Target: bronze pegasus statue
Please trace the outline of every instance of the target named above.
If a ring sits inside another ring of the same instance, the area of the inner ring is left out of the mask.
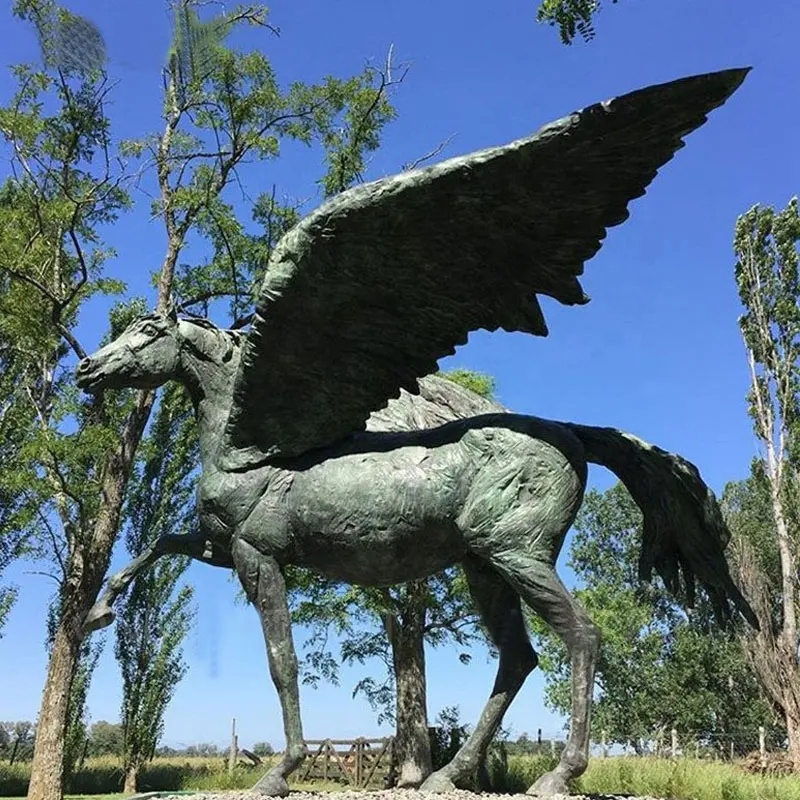
[[[556,559],[584,496],[588,461],[609,467],[623,482],[645,515],[639,574],[646,581],[654,570],[688,606],[701,584],[722,622],[739,613],[755,626],[759,623],[730,576],[724,553],[729,536],[715,498],[691,463],[618,430],[558,422],[491,409],[436,425],[417,430],[408,409],[458,391],[427,375],[477,328],[548,335],[539,295],[573,306],[588,303],[578,278],[610,229],[628,218],[628,209],[694,130],[741,85],[748,69],[733,69],[652,86],[585,109],[544,127],[528,138],[352,188],[327,201],[287,233],[272,252],[251,325],[246,334],[179,317],[172,308],[141,317],[113,342],[78,364],[76,381],[89,393],[107,387],[154,388],[172,379],[184,384],[195,405],[203,461],[197,496],[199,527],[194,534],[165,536],[111,580],[85,622],[89,630],[111,623],[111,604],[137,574],[164,554],[184,554],[213,565],[233,567],[261,619],[272,677],[280,699],[286,737],[284,756],[254,787],[265,795],[287,795],[287,777],[307,755],[301,723],[298,675],[284,576],[286,565],[307,566],[332,579],[358,584],[387,586],[429,576],[451,565],[462,565],[476,607],[500,657],[495,684],[477,725],[452,761],[426,779],[420,788],[439,792],[464,783],[474,773],[512,700],[537,662],[523,619],[523,601],[566,642],[572,669],[571,728],[558,765],[529,788],[532,795],[562,794],[587,765],[592,688],[600,641],[598,629],[566,590],[555,570]],[[406,413],[382,418],[388,402],[405,403]]]

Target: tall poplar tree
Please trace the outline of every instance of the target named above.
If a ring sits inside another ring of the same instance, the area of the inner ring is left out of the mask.
[[[164,727],[164,714],[177,686],[187,669],[182,653],[182,645],[193,621],[192,586],[177,587],[190,561],[186,558],[164,559],[136,578],[121,604],[116,623],[115,654],[122,673],[122,704],[124,793],[135,794],[138,789],[138,776],[143,765],[153,757]],[[194,493],[193,478],[200,460],[192,407],[181,387],[170,383],[161,396],[153,423],[139,450],[139,458],[132,477],[126,513],[125,541],[128,554],[134,559],[155,539],[164,534],[188,534],[194,518]]]
[[[747,353],[751,382],[747,400],[755,434],[763,455],[754,465],[753,481],[766,489],[771,526],[742,527],[737,542],[740,579],[761,620],[761,632],[747,636],[745,640],[754,668],[769,699],[780,711],[786,723],[789,756],[796,769],[800,770],[800,649],[800,592],[798,566],[800,475],[800,280],[798,272],[800,237],[800,208],[796,197],[782,210],[756,205],[737,220],[734,241],[736,258],[735,277],[744,311],[739,322]],[[771,580],[768,552],[772,551],[776,580]],[[746,513],[748,505],[739,503],[737,510]],[[767,536],[767,543],[753,538]]]

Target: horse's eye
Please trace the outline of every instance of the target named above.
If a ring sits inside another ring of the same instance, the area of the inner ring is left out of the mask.
[[[154,336],[158,334],[159,330],[155,326],[151,324],[146,324],[148,325],[143,326],[142,331],[145,334],[149,336]]]

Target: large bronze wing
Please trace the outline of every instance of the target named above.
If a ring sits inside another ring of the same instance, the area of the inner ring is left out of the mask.
[[[522,331],[543,336],[548,332],[536,295],[547,295],[567,305],[588,302],[577,277],[601,245],[607,229],[626,220],[630,201],[641,196],[658,171],[683,145],[683,138],[706,121],[706,115],[733,94],[749,70],[733,69],[652,86],[585,109],[546,126],[528,138],[353,188],[325,202],[284,236],[271,257],[237,375],[222,451],[229,469],[269,457],[290,457],[334,442],[364,427],[367,417],[404,389],[417,392],[416,379],[436,370],[438,359],[451,353],[476,329]]]

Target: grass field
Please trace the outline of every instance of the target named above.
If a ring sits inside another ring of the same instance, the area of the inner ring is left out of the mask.
[[[648,795],[676,800],[800,800],[800,777],[763,777],[747,774],[736,765],[683,759],[674,762],[666,759],[630,758],[593,759],[586,773],[575,783],[574,792],[582,793]],[[262,772],[240,767],[230,776],[222,758],[158,758],[144,770],[141,776],[140,791],[211,790],[246,789],[251,787]],[[107,757],[88,760],[83,769],[74,775],[68,787],[69,800],[117,800],[121,798],[122,772],[118,760]],[[551,766],[550,758],[511,755],[506,772],[492,771],[494,791],[506,793],[523,793],[538,776]],[[27,791],[29,764],[10,765],[0,762],[0,797],[22,799]],[[343,784],[307,784],[293,783],[292,788],[298,790],[334,791],[346,788]]]

